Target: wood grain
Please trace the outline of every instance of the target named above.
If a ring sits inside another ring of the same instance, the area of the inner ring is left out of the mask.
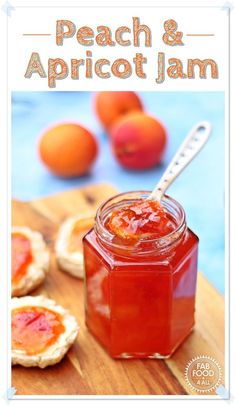
[[[25,225],[42,232],[51,250],[51,264],[50,271],[44,284],[32,294],[43,294],[54,299],[60,304],[69,309],[76,317],[81,328],[76,342],[62,362],[57,365],[41,370],[37,368],[25,368],[18,366],[12,368],[12,384],[17,390],[17,395],[81,395],[85,394],[100,395],[175,395],[200,394],[191,390],[184,378],[184,372],[187,364],[193,357],[201,355],[209,355],[216,359],[224,370],[224,299],[206,280],[200,272],[198,276],[197,300],[196,305],[196,327],[189,337],[179,348],[169,360],[112,360],[85,327],[83,296],[83,282],[59,270],[56,265],[53,249],[55,239],[59,224],[67,216],[80,212],[95,211],[102,201],[113,195],[116,191],[111,185],[103,184],[65,192],[27,203],[16,201],[12,201],[12,225]],[[210,395],[215,394],[213,390]]]

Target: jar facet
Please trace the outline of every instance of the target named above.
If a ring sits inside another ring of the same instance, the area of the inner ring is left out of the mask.
[[[159,247],[152,241],[149,245],[145,242],[138,251],[132,250],[127,251],[125,247],[113,247],[109,240],[107,244],[96,221],[96,226],[84,237],[85,278],[86,292],[86,323],[88,328],[114,358],[162,358],[169,357],[191,331],[194,325],[194,314],[197,266],[198,238],[186,225],[184,212],[180,205],[172,199],[167,197],[175,205],[181,208],[180,212],[181,216],[177,220],[181,229],[179,234],[169,239]],[[149,192],[135,192],[137,197]],[[119,198],[124,200],[124,194]],[[112,201],[110,205],[113,211]]]

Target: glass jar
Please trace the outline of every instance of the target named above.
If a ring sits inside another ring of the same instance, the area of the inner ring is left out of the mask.
[[[179,203],[173,199],[165,195],[162,200],[162,204],[170,217],[174,220],[176,225],[175,230],[161,238],[149,239],[140,239],[136,246],[123,245],[114,243],[114,236],[106,227],[106,221],[113,211],[129,202],[133,202],[147,197],[150,192],[143,191],[120,194],[108,200],[98,209],[94,228],[84,237],[86,317],[86,324],[88,328],[113,358],[168,358],[188,335],[194,326],[194,315],[197,267],[198,238],[186,225],[185,212]]]

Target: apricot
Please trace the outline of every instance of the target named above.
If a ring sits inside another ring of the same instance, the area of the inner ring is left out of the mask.
[[[132,111],[142,111],[143,107],[141,101],[139,97],[135,92],[129,91],[104,91],[96,94],[95,101],[95,109],[98,116],[104,128],[110,133],[111,128],[115,123],[119,119],[123,116]]]
[[[113,152],[116,158],[121,165],[127,169],[140,170],[150,168],[160,163],[163,157],[165,151],[167,140],[167,134],[165,129],[161,123],[155,118],[142,112],[134,112],[120,119],[115,125],[112,130],[110,139]]]
[[[75,177],[83,175],[89,171],[97,156],[98,148],[96,140],[93,134],[83,127],[77,124],[69,123],[63,123],[55,126],[47,130],[42,136],[39,143],[39,154],[43,162],[51,172],[60,177]]]

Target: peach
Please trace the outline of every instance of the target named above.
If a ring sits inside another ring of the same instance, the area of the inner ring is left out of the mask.
[[[143,107],[141,101],[139,97],[135,92],[129,91],[104,91],[96,94],[95,101],[95,109],[98,116],[104,128],[109,132],[116,121],[123,116],[132,111],[142,111]]]
[[[166,148],[167,138],[167,134],[165,129],[161,123],[155,118],[142,112],[134,112],[119,120],[113,128],[111,134],[111,144],[114,155],[120,164],[127,169],[141,170],[150,168],[160,163]]]
[[[51,172],[62,177],[74,177],[83,175],[89,171],[97,156],[98,148],[96,140],[93,134],[83,127],[77,124],[71,123],[66,123],[57,125],[47,130],[42,136],[39,143],[39,152],[41,159]]]

